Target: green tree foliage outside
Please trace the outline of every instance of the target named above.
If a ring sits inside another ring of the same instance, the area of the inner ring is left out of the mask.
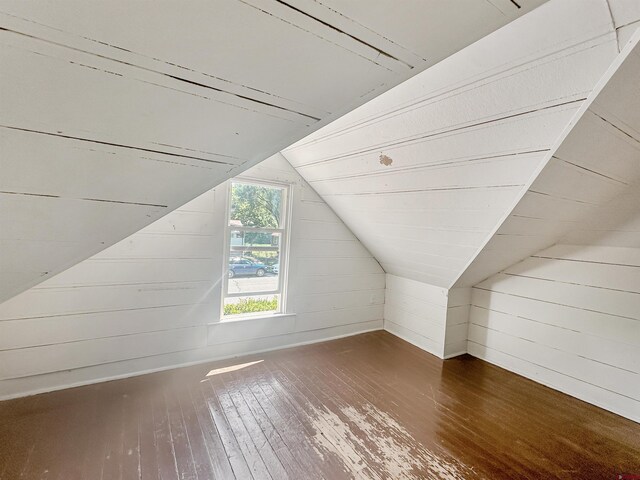
[[[239,221],[244,227],[267,228],[279,228],[280,224],[283,190],[280,188],[251,184],[234,183],[232,187],[231,206],[231,219]],[[244,246],[272,246],[272,234],[261,232],[244,232]],[[278,262],[278,248],[273,251],[255,251],[246,256],[271,266]]]
[[[228,304],[224,305],[224,315],[232,315],[250,313],[264,312],[277,310],[278,306],[278,301],[277,297],[273,297],[269,299],[242,298],[238,303]]]
[[[233,184],[232,192],[231,213],[232,220],[239,220],[243,226],[261,228],[279,228],[282,199],[282,189],[278,188],[248,184]]]

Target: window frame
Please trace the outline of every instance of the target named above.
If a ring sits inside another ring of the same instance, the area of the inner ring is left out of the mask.
[[[246,177],[228,180],[225,210],[225,218],[223,264],[223,277],[221,311],[221,318],[228,319],[234,319],[246,317],[282,315],[286,313],[286,298],[288,278],[289,247],[291,224],[291,184],[280,182],[268,181]],[[233,293],[228,292],[229,277],[228,273],[231,256],[231,231],[280,234],[278,286],[276,290],[268,291]],[[282,189],[282,193],[280,217],[279,222],[280,228],[242,227],[230,225],[233,187],[234,184],[253,185]],[[278,309],[274,311],[229,315],[224,315],[225,299],[230,298],[264,296],[275,296],[279,296]]]

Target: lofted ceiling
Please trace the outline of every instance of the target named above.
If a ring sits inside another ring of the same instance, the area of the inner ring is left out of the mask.
[[[628,5],[622,0],[553,0],[319,130],[282,152],[363,242],[388,273],[442,287],[451,287],[493,238],[495,232],[547,159],[557,139],[583,104],[599,79],[618,55],[619,30],[640,17],[639,4]],[[499,259],[509,265],[518,259],[507,255]],[[499,258],[507,246],[502,245],[493,253]],[[615,7],[616,17],[612,20],[610,6]],[[514,237],[513,242],[524,241],[523,237]],[[487,271],[497,266],[489,261]]]
[[[471,286],[541,250],[559,242],[588,245],[640,247],[640,81],[640,31],[638,31],[607,72],[552,150],[540,171],[506,218],[457,282],[455,286]]]
[[[0,219],[0,302],[117,242],[226,179],[237,174],[348,111],[538,6],[545,0],[459,0],[455,2],[317,0],[118,1],[0,1],[0,83]]]
[[[591,245],[615,247],[640,248],[640,176],[636,170],[631,182],[625,178],[626,188],[621,194],[610,201],[594,208],[591,214],[572,224],[570,231],[559,240],[560,243],[578,245]],[[635,148],[639,151],[636,155],[640,158],[640,143]],[[640,159],[635,168],[640,169]]]

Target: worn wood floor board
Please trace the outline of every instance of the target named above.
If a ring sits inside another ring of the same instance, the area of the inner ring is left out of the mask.
[[[249,479],[253,478],[252,471],[255,472],[258,467],[250,463],[250,459],[246,458],[221,406],[220,405],[215,391],[212,387],[210,382],[205,377],[204,382],[201,379],[201,393],[208,408],[211,416],[221,438],[227,456],[231,465],[235,477],[241,479]],[[264,472],[264,464],[260,467]]]
[[[260,403],[268,409],[272,406],[274,418],[278,419],[279,431],[288,442],[295,445],[294,454],[301,451],[305,463],[308,467],[307,474],[311,478],[340,478],[343,464],[331,456],[327,456],[323,453],[319,453],[320,447],[314,444],[312,439],[315,432],[307,422],[309,418],[303,413],[300,417],[298,411],[294,406],[291,400],[285,396],[279,395],[270,382],[275,382],[263,366],[257,366],[256,371],[256,376],[252,391],[255,397],[259,399]],[[317,462],[318,457],[322,458],[324,462]]]
[[[198,426],[201,430],[206,442],[206,447],[214,472],[214,478],[250,478],[249,470],[238,449],[236,454],[237,445],[226,446],[225,443],[225,433],[221,433],[222,426],[218,425],[215,421],[210,407],[202,390],[202,386],[198,384],[192,387],[189,387],[191,396],[196,412],[198,419]],[[231,441],[229,438],[226,443],[231,445]]]
[[[445,362],[385,332],[375,332],[333,341],[66,390],[0,403],[0,479],[101,480],[330,479],[453,479],[574,478],[609,479],[621,474],[640,474],[640,425],[466,355]]]
[[[287,445],[267,414],[264,408],[263,408],[249,389],[251,378],[245,378],[237,373],[231,372],[230,378],[226,383],[232,386],[233,390],[232,399],[236,407],[243,410],[241,413],[243,419],[248,418],[252,425],[253,430],[260,432],[258,435],[263,435],[290,478],[303,478],[305,470],[303,467],[303,457],[297,451],[295,457],[293,454],[294,449]]]
[[[159,480],[159,473],[153,414],[151,407],[150,392],[142,390],[137,396],[137,400],[140,407],[140,414],[138,422],[139,454],[139,465],[140,477],[151,480]]]
[[[484,448],[477,461],[490,458],[496,461],[504,460],[501,468],[511,472],[512,477],[554,476],[553,471],[564,470],[561,465],[570,455],[555,456],[556,449],[549,445],[549,437],[540,435],[547,427],[546,408],[555,409],[550,405],[539,409],[537,403],[531,404],[530,392],[516,387],[525,379],[510,374],[503,378],[485,378],[487,385],[468,381],[469,378],[484,378],[484,372],[471,373],[468,369],[478,364],[496,368],[472,358],[472,364],[466,365],[463,358],[445,363],[439,379],[426,379],[423,373],[413,367],[398,371],[396,365],[386,366],[381,379],[395,374],[404,386],[402,393],[408,396],[416,396],[433,388],[442,395],[436,403],[441,413],[430,418],[440,418],[440,439],[455,441],[480,431],[482,437],[473,441]],[[554,391],[548,390],[550,394],[585,405],[583,403]],[[466,432],[450,431],[461,425],[466,425]],[[511,457],[505,454],[515,449],[520,453]],[[490,429],[486,428],[487,419],[495,421]],[[495,397],[492,403],[485,405],[485,398]],[[437,390],[434,382],[447,383]],[[520,432],[514,443],[513,430]],[[447,395],[446,392],[456,392],[455,396]],[[547,461],[547,457],[554,458],[552,462]],[[482,415],[478,415],[479,409],[483,409]],[[411,350],[416,347],[406,346]],[[497,368],[500,373],[507,373]],[[576,462],[570,461],[571,466]]]
[[[379,366],[377,370],[372,370],[369,363],[358,362],[352,367],[343,370],[349,374],[354,375],[360,372],[361,376],[354,384],[364,384],[365,379],[370,379],[374,383],[372,391],[378,390],[385,393],[382,397],[384,406],[391,399],[402,407],[397,409],[401,419],[409,424],[416,419],[420,419],[422,442],[432,442],[434,438],[440,439],[440,445],[454,450],[463,448],[466,443],[467,456],[471,454],[475,447],[479,447],[476,458],[491,463],[493,467],[505,472],[514,477],[526,476],[528,468],[522,467],[517,458],[508,462],[503,455],[494,453],[509,439],[501,438],[497,432],[498,424],[491,429],[472,429],[476,417],[474,407],[458,402],[456,396],[463,396],[468,400],[474,398],[475,392],[465,392],[465,385],[461,384],[453,391],[455,396],[440,387],[442,380],[442,369],[428,371],[409,365],[405,368],[392,362]],[[411,400],[415,398],[422,398],[424,402],[418,403]],[[378,345],[379,352],[388,349],[383,345]],[[388,386],[388,378],[393,378],[394,382]],[[387,355],[392,356],[394,351],[390,350]],[[398,384],[402,385],[402,389],[397,388]],[[390,409],[394,407],[384,407]]]
[[[192,451],[190,441],[185,428],[182,409],[175,395],[175,384],[167,384],[163,390],[169,421],[169,426],[176,464],[179,478],[183,480],[198,480],[196,473],[195,462]]]
[[[265,413],[263,418],[269,422],[265,427],[270,433],[281,451],[288,450],[296,465],[295,471],[297,478],[301,478],[305,475],[310,479],[318,479],[323,478],[314,461],[314,456],[311,452],[307,438],[302,432],[303,428],[298,428],[280,414],[277,407],[252,380],[248,389],[244,390],[243,395],[251,406],[255,416],[259,418],[259,408]]]

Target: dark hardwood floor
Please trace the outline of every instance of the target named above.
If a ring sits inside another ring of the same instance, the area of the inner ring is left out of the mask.
[[[401,479],[503,479],[538,478],[613,479],[619,474],[640,474],[640,425],[468,356],[442,361],[385,332],[376,332],[324,343],[88,386],[0,403],[0,479],[31,479],[247,479]]]

